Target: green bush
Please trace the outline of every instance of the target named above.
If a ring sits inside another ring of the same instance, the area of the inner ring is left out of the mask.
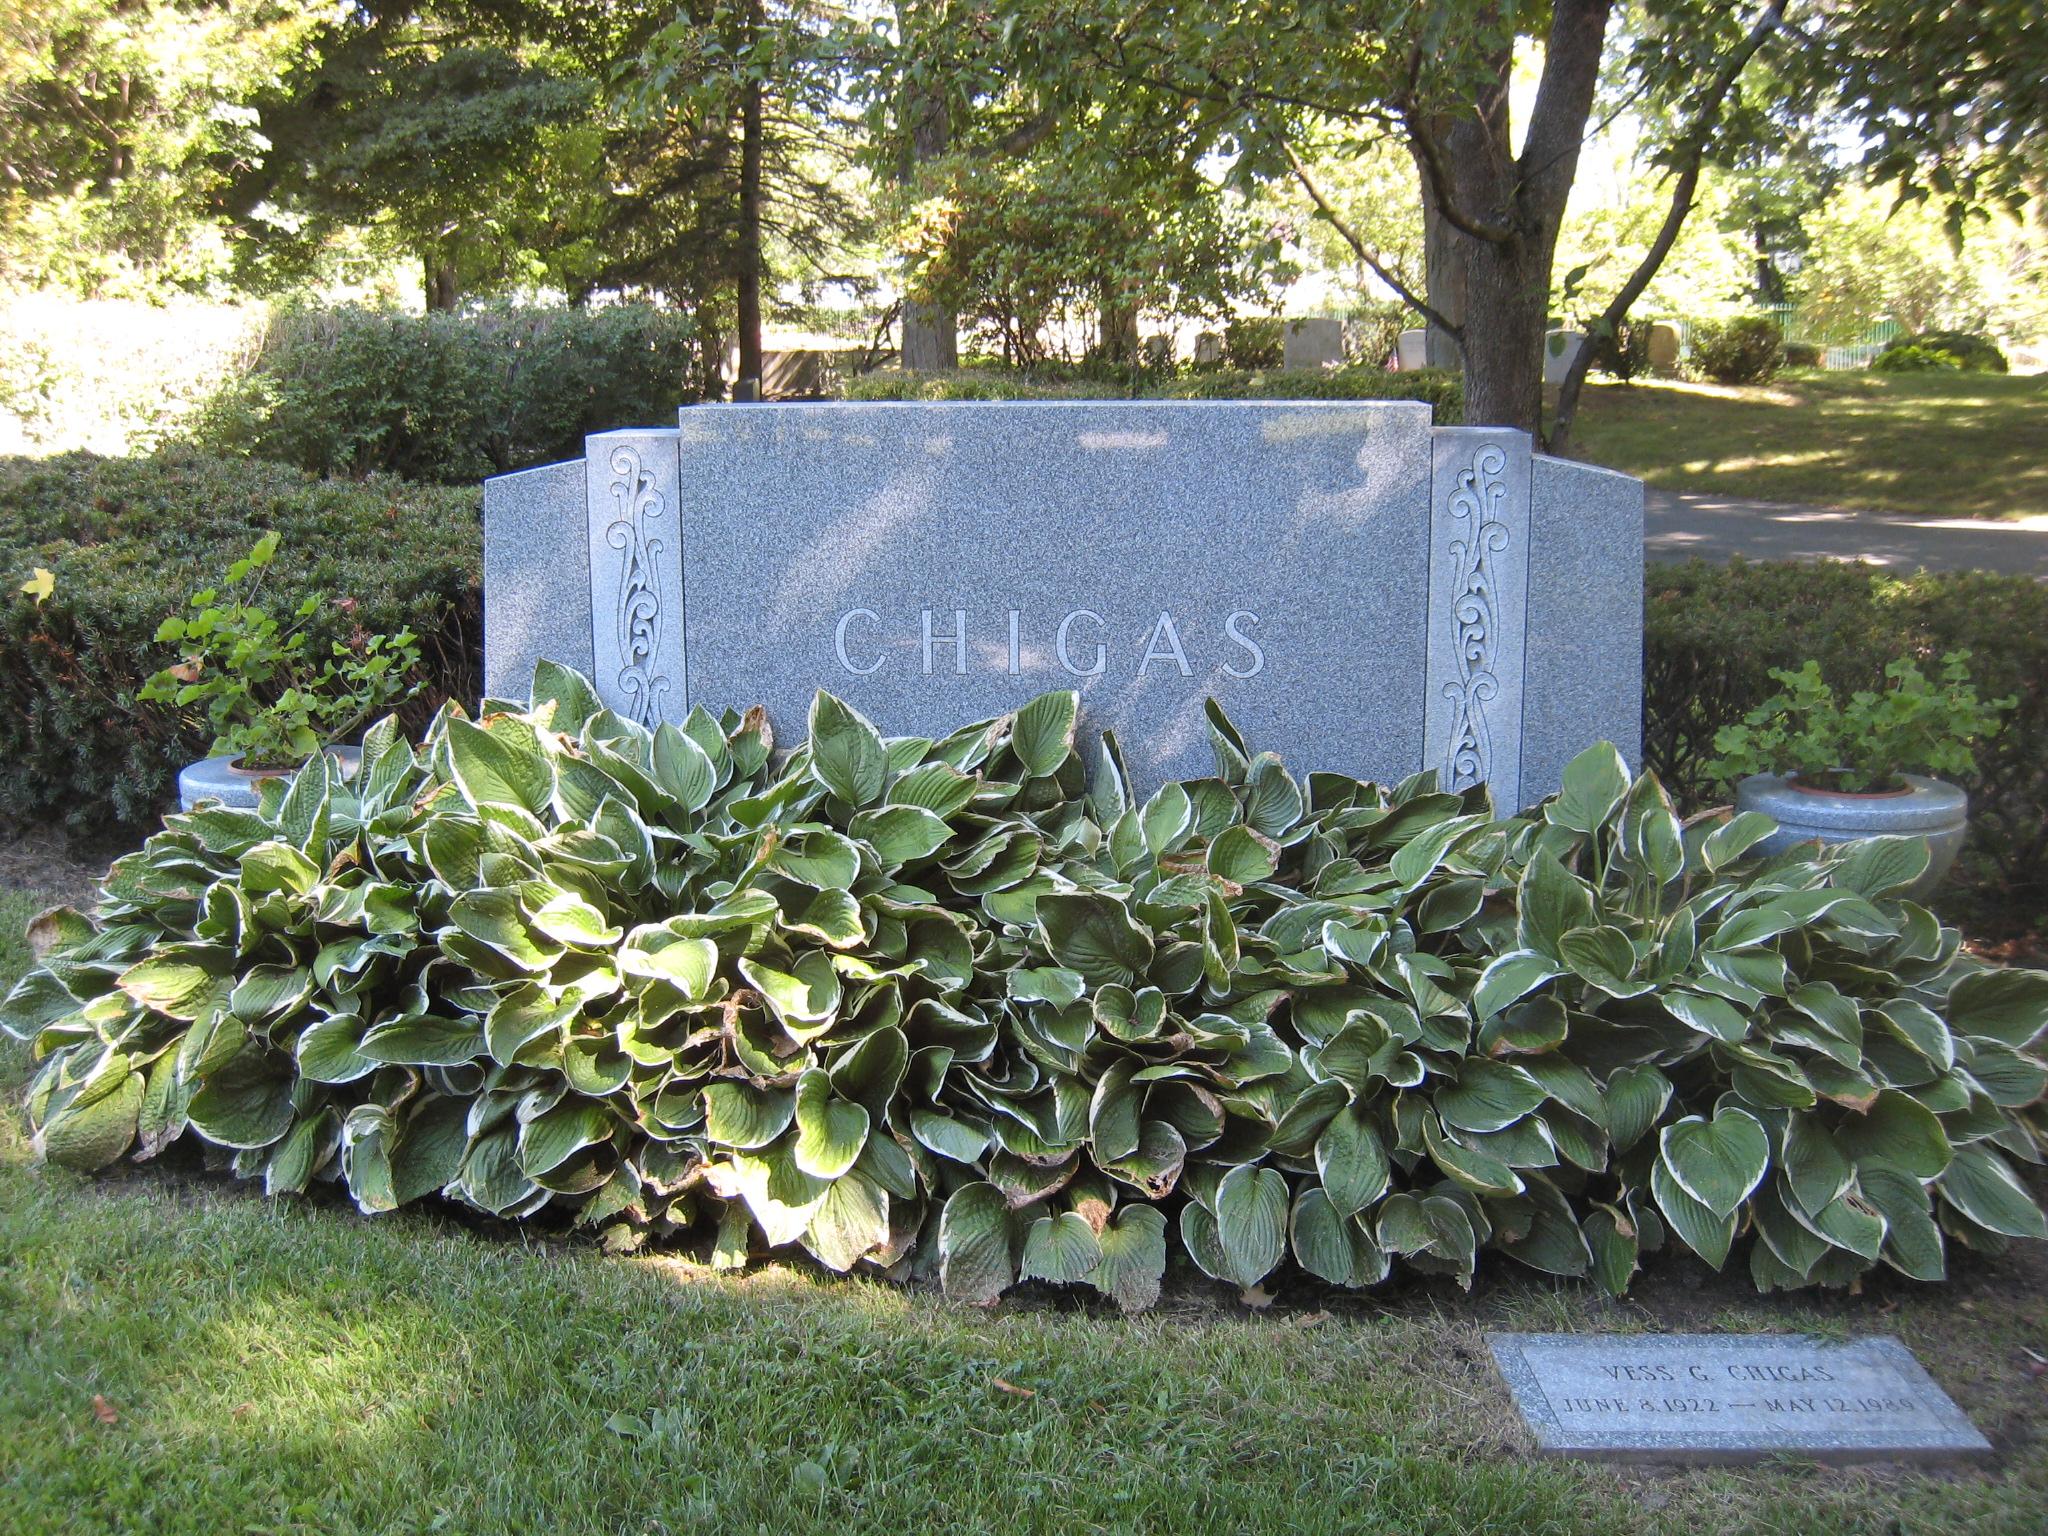
[[[1649,568],[1646,594],[1644,759],[1682,802],[1698,806],[1727,802],[1733,787],[1710,774],[1716,732],[1748,715],[1780,690],[1770,671],[1816,661],[1821,675],[1838,693],[1884,689],[1886,666],[1905,657],[1931,667],[1946,653],[1968,650],[1972,678],[1984,698],[2017,697],[1998,731],[1975,745],[1976,771],[1957,780],[1971,797],[1973,823],[1967,859],[2010,896],[2038,901],[2048,894],[2048,586],[2025,576],[1972,572],[1897,575],[1850,563],[1747,563],[1738,559],[1723,567],[1700,561]]]
[[[284,547],[270,577],[273,598],[287,608],[320,593],[329,599],[308,621],[308,644],[324,654],[331,642],[359,643],[361,634],[412,630],[421,640],[428,693],[419,721],[446,695],[473,701],[480,687],[480,493],[393,481],[321,482],[279,465],[168,451],[150,458],[106,459],[83,453],[42,460],[0,457],[0,755],[0,813],[15,819],[58,820],[80,833],[154,829],[157,815],[172,802],[177,768],[204,755],[210,738],[166,706],[137,702],[143,682],[177,656],[174,648],[154,641],[158,628],[266,530],[279,533]],[[38,566],[53,572],[54,588],[42,603],[18,589]]]
[[[88,1170],[192,1136],[276,1196],[337,1180],[367,1214],[439,1192],[503,1218],[541,1215],[683,1234],[716,1266],[799,1243],[828,1268],[933,1273],[956,1299],[987,1304],[1021,1278],[1092,1285],[1130,1310],[1152,1304],[1174,1243],[1209,1275],[1249,1291],[1288,1262],[1334,1286],[1374,1286],[1398,1263],[1471,1283],[1483,1253],[1625,1292],[1644,1252],[1673,1239],[1719,1269],[1742,1241],[1759,1288],[1850,1284],[1879,1263],[1920,1281],[1944,1277],[1948,1243],[1994,1252],[2048,1227],[2007,1158],[2039,1159],[2048,973],[1994,970],[1959,955],[1957,933],[1897,894],[1926,866],[1923,842],[1880,838],[1818,859],[1747,860],[1767,817],[1683,826],[1654,777],[1631,778],[1612,746],[1586,751],[1535,819],[1494,820],[1484,793],[1439,794],[1429,773],[1391,789],[1324,772],[1297,779],[1210,711],[1217,775],[1130,798],[1111,742],[1077,743],[1078,694],[1056,693],[942,739],[884,741],[856,711],[819,694],[806,742],[775,769],[761,717],[694,715],[650,733],[600,708],[586,679],[544,665],[531,714],[443,715],[417,753],[388,721],[369,735],[356,787],[327,760],[265,791],[261,812],[200,809],[115,866],[97,923],[61,910],[37,920],[46,960],[9,994],[0,1021],[36,1047],[28,1114],[45,1157]]]
[[[1822,347],[1812,343],[1787,341],[1784,346],[1784,367],[1811,369],[1823,366],[1824,354]]]
[[[1729,386],[1767,382],[1785,362],[1783,335],[1776,323],[1764,317],[1746,316],[1720,323],[1704,323],[1694,326],[1691,337],[1691,366],[1706,378]]]
[[[1138,378],[1122,384],[1095,378],[1036,383],[1018,374],[979,370],[940,374],[878,372],[847,382],[844,395],[850,400],[1009,400],[1113,398],[1124,399],[1408,399],[1432,404],[1438,425],[1457,425],[1462,419],[1462,380],[1458,374],[1442,370],[1395,372],[1363,366],[1298,372],[1227,369]]]
[[[1872,369],[1891,372],[1931,371],[1980,371],[2004,373],[2009,371],[2008,361],[2002,351],[1987,337],[1975,333],[1953,332],[1930,332],[1895,340],[1869,364]]]
[[[495,474],[578,456],[586,433],[670,421],[679,405],[692,400],[698,359],[694,323],[689,317],[642,303],[594,309],[496,309],[476,313],[419,315],[355,305],[285,310],[273,320],[252,368],[211,401],[196,430],[202,447],[281,461],[324,476],[383,473],[450,484],[469,484]]]
[[[1278,369],[1282,364],[1284,355],[1285,321],[1277,317],[1234,318],[1226,325],[1223,338],[1225,359],[1230,366],[1240,369]]]

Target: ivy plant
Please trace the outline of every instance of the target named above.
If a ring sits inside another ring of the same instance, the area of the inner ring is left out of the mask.
[[[951,1296],[986,1304],[1023,1278],[1091,1285],[1129,1309],[1152,1303],[1173,1250],[1231,1286],[1253,1288],[1290,1264],[1335,1286],[1367,1287],[1402,1265],[1470,1281],[1484,1253],[1625,1292],[1643,1254],[1676,1242],[1717,1268],[1739,1257],[1761,1288],[1848,1284],[1874,1265],[1936,1281],[1952,1243],[1989,1252],[2048,1231],[2014,1164],[2040,1161],[2048,973],[1986,968],[1904,891],[1925,865],[1925,845],[1899,838],[1752,859],[1767,818],[1681,822],[1660,785],[1603,744],[1579,756],[1538,811],[1499,819],[1483,789],[1446,793],[1429,772],[1388,787],[1329,772],[1297,777],[1209,709],[1215,775],[1135,794],[1113,738],[1077,739],[1077,695],[1058,692],[940,739],[886,739],[848,704],[818,695],[807,741],[778,759],[765,717],[703,711],[650,731],[602,707],[583,677],[543,663],[530,704],[444,710],[417,748],[388,719],[369,731],[356,780],[318,760],[249,811],[202,805],[113,867],[95,919],[60,909],[37,920],[44,956],[0,1010],[38,1057],[27,1110],[44,1156],[86,1170],[197,1137],[215,1160],[285,1196],[335,1181],[368,1213],[438,1194],[505,1217],[550,1216],[698,1242],[723,1267],[798,1244],[830,1269],[936,1276]]]

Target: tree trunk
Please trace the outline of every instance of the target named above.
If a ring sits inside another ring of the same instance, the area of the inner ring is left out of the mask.
[[[1463,327],[1466,315],[1466,255],[1460,233],[1444,218],[1432,179],[1425,173],[1421,178],[1424,220],[1425,296],[1433,310],[1456,326]],[[1425,357],[1428,367],[1456,371],[1464,365],[1457,335],[1440,324],[1428,324]],[[1436,130],[1451,154],[1471,153],[1471,146],[1463,141],[1476,139],[1484,130],[1474,119],[1451,120],[1439,119]]]
[[[958,368],[958,318],[950,309],[906,299],[903,303],[901,361],[904,368],[921,371],[952,371]],[[943,155],[950,144],[950,118],[945,101],[936,92],[916,90],[906,98],[906,108],[911,115],[910,152],[903,179],[911,181],[915,166]]]
[[[1507,92],[1513,52],[1503,48],[1490,63],[1490,79],[1471,110],[1440,135],[1428,124],[1410,123],[1424,170],[1464,265],[1463,373],[1466,423],[1509,427],[1540,435],[1542,407],[1542,355],[1556,242],[1593,99],[1612,0],[1555,0],[1542,74],[1521,156],[1513,156]]]
[[[454,310],[459,302],[459,282],[455,266],[437,256],[430,256],[425,260],[424,305],[429,312]]]
[[[763,365],[761,295],[763,268],[762,245],[763,202],[762,185],[763,135],[761,83],[756,78],[745,85],[742,98],[742,130],[740,190],[739,269],[737,291],[738,364],[733,400],[759,400]],[[750,41],[758,37],[758,9],[750,9]]]

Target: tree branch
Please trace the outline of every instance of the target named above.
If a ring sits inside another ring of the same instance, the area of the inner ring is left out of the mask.
[[[1441,147],[1423,125],[1421,116],[1405,104],[1400,113],[1404,129],[1429,182],[1439,215],[1452,226],[1472,238],[1498,245],[1512,244],[1516,233],[1508,227],[1486,223],[1467,214],[1457,203]]]
[[[1407,305],[1438,327],[1462,342],[1463,327],[1450,321],[1414,292],[1379,261],[1352,227],[1337,212],[1322,189],[1285,136],[1268,127],[1268,132],[1285,155],[1296,178],[1322,215],[1351,247],[1360,260]]]
[[[1619,329],[1629,310],[1651,282],[1674,245],[1691,210],[1705,153],[1729,96],[1747,66],[1783,20],[1786,0],[1769,0],[1756,22],[1707,87],[1695,120],[1679,141],[1679,167],[1671,204],[1661,228],[1642,260],[1594,323],[1598,333],[1619,339]],[[1591,346],[1583,343],[1561,382],[1556,416],[1545,442],[1546,452],[1560,455],[1567,446],[1592,354]]]

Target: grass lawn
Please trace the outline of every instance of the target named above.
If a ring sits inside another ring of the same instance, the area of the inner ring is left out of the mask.
[[[1862,1296],[1766,1301],[1682,1261],[1664,1262],[1623,1305],[1492,1262],[1471,1299],[1431,1281],[1357,1299],[1299,1285],[1256,1314],[1200,1280],[1172,1281],[1162,1309],[1128,1320],[1041,1290],[982,1314],[873,1281],[832,1281],[795,1266],[720,1278],[677,1257],[604,1257],[588,1246],[421,1210],[364,1221],[333,1201],[277,1203],[181,1166],[87,1178],[32,1166],[12,1103],[0,1118],[0,1530],[16,1536],[122,1533],[1003,1533],[1372,1533],[1376,1536],[1611,1536],[1748,1532],[1801,1536],[2040,1536],[2048,1503],[2047,1258],[2035,1250],[1976,1264],[1945,1290],[1875,1281]],[[1616,1470],[1528,1459],[1481,1336],[1497,1325],[1544,1329],[1761,1328],[1900,1334],[1999,1447],[1995,1462],[1966,1471],[1826,1470],[1790,1462],[1748,1471]],[[35,901],[0,895],[5,973],[24,961],[14,938]],[[0,1084],[11,1098],[27,1062],[14,1045],[0,1059]]]
[[[1801,371],[1765,385],[1739,388],[1662,382],[1588,386],[1574,451],[1586,460],[1629,472],[1662,489],[1946,517],[1998,518],[2048,514],[2048,375],[1826,373]]]

